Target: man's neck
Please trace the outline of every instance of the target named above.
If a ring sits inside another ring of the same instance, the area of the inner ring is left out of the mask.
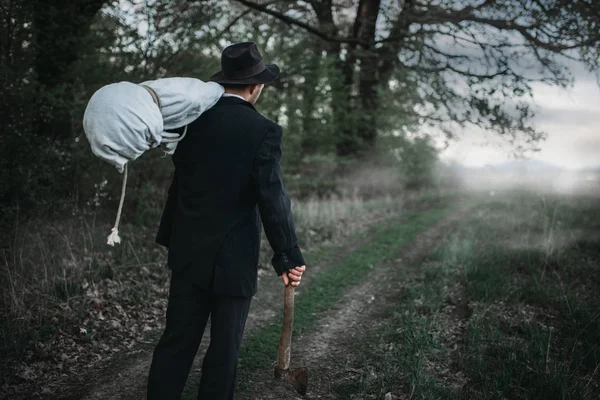
[[[249,101],[247,99],[240,95],[236,93],[226,92],[223,95],[223,97],[234,97],[239,98],[245,101]]]

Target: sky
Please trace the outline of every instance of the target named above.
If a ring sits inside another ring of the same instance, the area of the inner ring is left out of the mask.
[[[540,151],[531,155],[530,158],[559,166],[568,169],[579,169],[600,166],[600,90],[595,75],[586,72],[582,66],[575,65],[571,68],[576,81],[572,87],[563,89],[539,83],[533,84],[535,113],[534,125],[547,133],[547,139],[540,144]],[[497,146],[487,144],[482,133],[474,130],[465,132],[460,139],[452,143],[442,153],[442,160],[454,161],[473,167],[503,163],[508,160],[507,152]]]

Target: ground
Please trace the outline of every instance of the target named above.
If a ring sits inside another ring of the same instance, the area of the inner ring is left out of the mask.
[[[477,194],[415,205],[379,215],[343,243],[311,252],[307,258],[307,272],[297,293],[291,367],[306,366],[310,376],[307,399],[481,399],[544,398],[595,399],[600,397],[600,314],[596,307],[600,298],[600,204],[596,198],[555,196],[527,193]],[[280,330],[283,289],[280,280],[267,273],[260,276],[259,291],[252,304],[240,360],[237,400],[298,399],[302,397],[272,377]],[[153,340],[149,339],[126,357],[117,357],[90,375],[89,384],[66,386],[61,398],[84,399],[143,399]],[[201,357],[209,340],[206,336],[182,398],[193,399],[199,378]]]

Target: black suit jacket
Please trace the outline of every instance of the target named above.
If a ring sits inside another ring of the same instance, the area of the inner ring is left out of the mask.
[[[175,272],[184,272],[200,286],[218,293],[234,296],[251,296],[256,293],[260,240],[260,218],[274,253],[272,265],[279,276],[285,271],[305,263],[298,244],[289,198],[283,182],[279,163],[282,156],[282,128],[258,113],[250,103],[236,97],[223,97],[210,109],[189,125],[187,135],[178,145],[173,157],[175,171],[155,242],[169,248],[168,265]]]

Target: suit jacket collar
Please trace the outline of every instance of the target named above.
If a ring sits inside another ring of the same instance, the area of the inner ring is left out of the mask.
[[[249,107],[256,111],[255,107],[249,102],[236,97],[221,97],[215,105],[216,106],[240,105],[244,105]]]

